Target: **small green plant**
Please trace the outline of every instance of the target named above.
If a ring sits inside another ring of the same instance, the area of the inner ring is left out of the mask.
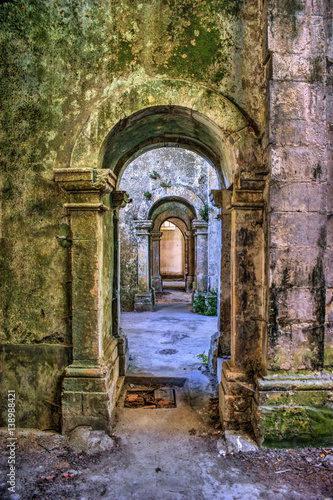
[[[160,176],[154,169],[153,171],[150,175],[149,177],[152,179],[156,179],[160,178]]]
[[[209,208],[207,203],[206,205],[205,203],[204,208],[199,209],[199,215],[203,221],[208,222],[209,216]]]
[[[144,196],[147,200],[151,200],[152,196],[152,195],[149,191],[145,191],[144,194]]]
[[[196,297],[193,302],[193,310],[197,313],[203,315],[205,314],[206,305],[205,302],[205,297],[204,295],[199,293]]]
[[[217,291],[213,290],[211,290],[209,295],[206,298],[206,310],[204,314],[207,316],[216,316],[217,314]]]
[[[171,181],[168,181],[166,178],[166,180],[161,182],[160,185],[162,187],[167,188],[171,187]]]
[[[208,366],[208,361],[209,359],[208,355],[205,354],[205,350],[203,353],[197,355],[196,357],[202,361],[202,365],[204,366]]]
[[[211,290],[207,296],[201,293],[197,294],[193,302],[193,311],[201,315],[212,316],[217,316],[217,290]]]

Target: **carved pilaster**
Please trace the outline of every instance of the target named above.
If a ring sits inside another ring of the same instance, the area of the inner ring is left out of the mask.
[[[201,293],[207,293],[208,277],[208,241],[207,243],[208,235],[208,223],[202,220],[193,220],[192,223],[194,230],[195,228],[196,250],[196,292]]]
[[[193,230],[189,230],[185,232],[187,240],[187,259],[188,269],[187,273],[185,287],[186,285],[186,292],[192,292],[194,282],[195,272],[195,252],[194,247],[195,243],[194,239],[195,231]]]
[[[67,433],[79,425],[90,425],[94,428],[110,431],[110,412],[115,403],[110,387],[113,377],[112,368],[105,359],[103,349],[102,329],[103,319],[103,301],[100,276],[103,264],[103,230],[102,215],[109,210],[99,199],[104,195],[113,191],[117,179],[111,170],[80,169],[54,169],[55,181],[70,194],[70,202],[63,204],[70,217],[70,224],[73,244],[71,248],[72,290],[72,323],[73,363],[66,370],[62,402],[63,420],[63,432]],[[109,349],[116,349],[117,341],[111,339]]]
[[[161,292],[163,288],[162,283],[162,278],[160,274],[160,241],[163,234],[161,231],[151,231],[152,256],[152,285],[157,292]]]
[[[246,427],[251,421],[252,416],[255,412],[254,385],[255,378],[263,369],[263,355],[265,336],[265,306],[264,302],[265,290],[264,270],[265,266],[264,231],[263,223],[264,209],[263,191],[265,186],[265,180],[244,178],[237,176],[234,183],[230,207],[231,213],[231,357],[229,361],[222,364],[221,396],[220,401],[224,428],[232,428]]]
[[[129,360],[128,359],[127,339],[125,334],[120,331],[120,312],[121,308],[120,293],[120,243],[119,220],[119,209],[123,208],[132,201],[126,191],[113,191],[111,197],[113,216],[113,230],[114,252],[113,292],[112,299],[112,335],[117,338],[118,344],[119,368],[119,376],[125,376]]]
[[[133,222],[135,222],[138,245],[138,283],[139,291],[135,296],[134,310],[139,312],[144,311],[153,311],[153,300],[152,291],[150,285],[150,231],[153,226],[153,222],[150,220],[138,220]]]

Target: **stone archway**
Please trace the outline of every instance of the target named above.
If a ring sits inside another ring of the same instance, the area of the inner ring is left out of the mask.
[[[265,170],[258,140],[248,121],[233,104],[221,95],[183,83],[183,91],[176,92],[172,98],[172,82],[159,82],[157,86],[152,85],[156,106],[144,108],[136,86],[122,96],[121,115],[134,104],[139,108],[133,114],[133,106],[127,118],[116,121],[117,113],[109,110],[107,120],[105,102],[96,111],[89,122],[90,135],[87,141],[87,127],[78,139],[72,155],[72,172],[78,172],[83,163],[112,170],[115,175],[119,176],[130,160],[144,151],[163,144],[178,144],[203,154],[215,164],[222,186],[234,185],[230,204],[231,216],[231,343],[231,360],[223,364],[223,373],[220,388],[220,407],[224,428],[238,428],[256,424],[257,397],[255,399],[257,376],[265,372],[266,360],[266,325],[267,315],[266,296],[267,274],[265,264],[266,241],[264,204]],[[81,382],[72,391],[74,399],[90,396],[90,392]],[[115,401],[116,391],[112,389],[108,396],[99,395],[102,405],[110,406],[110,395]],[[85,423],[95,422],[94,410],[90,408],[88,413],[82,410]],[[99,337],[101,344],[103,337],[101,320],[99,316],[94,335]],[[101,279],[97,286],[97,296],[105,293]],[[101,111],[104,115],[103,126],[99,126],[99,118]],[[102,237],[107,238],[106,228]],[[73,262],[74,274],[77,263]],[[190,108],[183,107],[190,102]],[[94,142],[89,140],[95,134]],[[76,377],[72,369],[71,376]],[[177,104],[182,99],[182,106]]]
[[[151,209],[149,214],[154,224],[152,234],[156,234],[155,244],[153,243],[151,256],[152,266],[152,284],[158,292],[162,290],[162,281],[159,270],[160,266],[159,259],[159,252],[160,230],[161,226],[165,220],[175,220],[176,224],[180,222],[180,228],[184,233],[186,243],[185,258],[187,265],[187,273],[185,279],[186,290],[191,291],[195,279],[194,258],[194,232],[191,226],[192,222],[196,217],[196,212],[193,206],[187,200],[179,198],[169,198],[159,200]]]
[[[194,231],[192,227],[192,221],[194,221],[196,216],[196,212],[193,206],[185,199],[178,197],[171,197],[169,196],[158,200],[151,208],[147,215],[148,219],[135,221],[138,241],[138,275],[139,291],[135,297],[134,311],[153,310],[154,297],[151,287],[156,291],[162,291],[162,281],[160,273],[160,239],[162,234],[160,230],[161,226],[166,219],[176,219],[182,222],[184,230],[189,241],[187,245],[187,260],[189,264],[189,273],[186,280],[187,287],[192,287],[196,276],[194,265]]]

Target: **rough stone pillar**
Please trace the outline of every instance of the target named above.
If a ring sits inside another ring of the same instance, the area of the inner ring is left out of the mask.
[[[151,231],[152,249],[152,285],[157,292],[161,292],[163,289],[162,282],[162,278],[160,274],[160,241],[163,233],[160,231]]]
[[[73,363],[66,369],[64,382],[62,402],[63,432],[67,433],[79,425],[90,425],[95,429],[101,429],[110,432],[112,395],[109,389],[112,369],[104,359],[102,334],[103,314],[103,296],[101,288],[101,276],[103,260],[103,227],[102,216],[109,209],[99,201],[102,195],[113,190],[117,177],[109,170],[83,169],[55,169],[55,179],[70,195],[70,203],[65,203],[64,207],[70,216],[70,224],[73,245],[71,249],[72,271],[72,323]]]
[[[220,410],[224,428],[229,429],[247,428],[252,421],[255,413],[257,402],[254,398],[255,390],[255,377],[265,369],[263,365],[263,351],[266,340],[265,335],[265,277],[264,211],[263,191],[265,184],[265,180],[255,180],[236,177],[230,206],[231,210],[231,357],[230,361],[222,363],[222,378],[220,386]]]
[[[202,220],[193,220],[192,224],[196,231],[196,292],[206,294],[207,292],[208,278],[207,274],[208,260],[208,248],[207,244],[208,230],[208,223]]]
[[[219,302],[219,309],[218,326],[220,334],[219,343],[219,356],[224,357],[229,357],[230,353],[231,335],[230,331],[231,325],[231,285],[230,276],[231,230],[231,212],[229,208],[231,200],[232,191],[224,189],[220,190],[212,190],[211,197],[214,205],[219,207],[221,211],[218,217],[221,222],[221,252],[220,279]]]
[[[218,331],[212,336],[209,354],[209,366],[212,373],[217,375],[217,358],[226,358],[230,357],[231,336],[230,326],[231,320],[231,292],[230,269],[231,235],[231,212],[229,208],[232,192],[223,188],[222,190],[211,190],[210,197],[213,205],[220,208],[220,213],[217,218],[221,221],[221,235],[220,276],[218,314]]]
[[[150,240],[149,242],[150,234],[150,230],[153,226],[153,222],[150,220],[138,220],[134,221],[136,228],[138,244],[138,282],[139,292],[135,295],[134,310],[138,312],[147,311],[153,311],[153,298],[150,286]]]
[[[195,231],[193,230],[189,230],[185,232],[185,235],[187,239],[187,273],[185,287],[186,285],[186,292],[192,292],[193,282],[194,284],[195,267],[194,244],[194,237]]]
[[[119,324],[120,322],[120,310],[121,306],[120,299],[120,244],[119,221],[119,210],[132,201],[128,199],[127,191],[114,191],[112,195],[113,223],[114,237],[114,264],[113,285],[112,308],[112,333],[114,337],[118,339],[119,372],[119,376],[125,376],[128,363],[128,346],[127,337],[120,330]]]

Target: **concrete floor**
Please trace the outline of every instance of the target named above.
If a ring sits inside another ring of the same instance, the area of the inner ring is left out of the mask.
[[[174,377],[187,378],[190,397],[191,407],[197,411],[205,421],[209,398],[217,395],[216,380],[202,366],[202,360],[196,357],[204,352],[207,356],[210,343],[210,338],[217,328],[217,317],[202,316],[192,312],[191,299],[191,294],[175,290],[162,294],[158,294],[154,312],[132,313],[121,313],[121,328],[127,334],[129,346],[130,360],[128,375],[135,375],[161,377]]]
[[[211,335],[217,331],[217,317],[202,316],[192,312],[191,301],[191,294],[178,291],[169,291],[167,295],[157,299],[154,312],[132,313],[122,313],[120,326],[127,335],[129,344],[130,359],[129,374],[147,374],[157,376],[197,377],[198,368],[203,364],[196,356],[204,352],[208,354]]]

